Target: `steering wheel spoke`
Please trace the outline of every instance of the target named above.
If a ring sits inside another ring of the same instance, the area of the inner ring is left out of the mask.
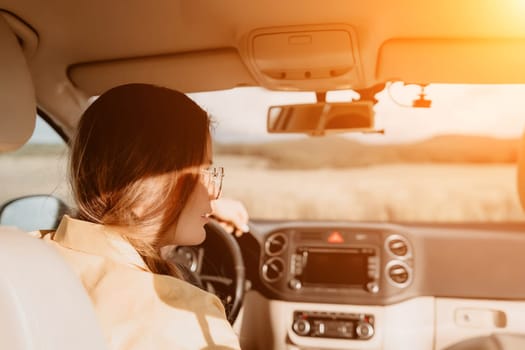
[[[204,275],[200,275],[200,279],[204,282],[208,282],[221,284],[227,286],[227,287],[231,286],[233,282],[234,282],[232,278],[229,278],[224,276]]]

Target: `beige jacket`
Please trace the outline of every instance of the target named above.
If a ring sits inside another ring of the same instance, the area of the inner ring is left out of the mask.
[[[79,276],[91,299],[110,348],[122,350],[149,349],[155,350],[168,349],[240,349],[238,339],[225,317],[224,308],[217,297],[201,290],[186,282],[176,278],[150,272],[140,256],[128,242],[108,227],[70,218],[65,215],[56,232],[44,235],[44,239],[57,248]]]

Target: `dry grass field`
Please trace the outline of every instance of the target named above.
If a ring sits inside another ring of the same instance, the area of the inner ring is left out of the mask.
[[[250,149],[216,147],[215,163],[227,167],[223,195],[236,198],[244,202],[253,218],[280,219],[312,219],[404,221],[520,221],[525,219],[518,201],[515,178],[515,142],[509,140],[482,147],[473,148],[456,139],[455,145],[464,149],[448,151],[439,141],[427,142],[427,148],[403,146],[396,147],[374,146],[373,151],[332,145],[333,149],[329,151],[318,148],[317,140],[313,140],[313,145],[305,146],[304,142],[294,146],[272,145]],[[30,148],[0,156],[0,203],[21,195],[34,194],[53,194],[68,200],[68,187],[66,183],[66,148]],[[491,154],[485,150],[498,147],[499,151]],[[331,158],[341,161],[325,164]],[[344,154],[361,155],[344,158]],[[447,140],[448,147],[454,143]],[[392,154],[398,154],[398,160]]]
[[[512,163],[517,160],[518,139],[503,139],[483,136],[469,135],[442,135],[415,143],[399,144],[363,144],[340,136],[312,137],[306,137],[301,139],[254,144],[233,144],[219,145],[215,147],[219,154],[244,155],[262,157],[268,160],[268,166],[272,168],[291,169],[348,168],[399,163],[491,164]]]
[[[285,170],[267,168],[265,159],[245,157],[216,157],[216,163],[226,166],[224,195],[242,200],[253,217],[271,219],[312,219],[406,221],[520,221],[525,219],[517,196],[514,164],[489,165],[411,164],[395,164],[345,169]]]
[[[52,194],[64,199],[70,203],[69,194],[66,177],[67,169],[67,149],[63,146],[27,146],[15,152],[0,155],[0,183],[5,185],[0,186],[0,204],[10,199],[24,195],[39,194]]]

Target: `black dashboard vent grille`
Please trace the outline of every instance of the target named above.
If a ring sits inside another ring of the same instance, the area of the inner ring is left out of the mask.
[[[318,241],[323,240],[323,232],[315,231],[308,231],[306,232],[302,232],[300,233],[300,237],[302,241]]]

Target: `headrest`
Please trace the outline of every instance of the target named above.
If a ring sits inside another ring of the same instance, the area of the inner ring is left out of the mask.
[[[34,89],[31,78],[22,49],[15,35],[6,21],[4,17],[0,14],[0,118],[0,152],[13,150],[23,145],[31,136],[35,127],[36,113],[36,105]]]

